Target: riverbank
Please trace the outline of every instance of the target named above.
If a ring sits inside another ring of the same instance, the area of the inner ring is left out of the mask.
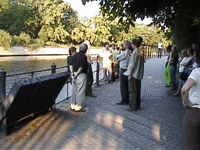
[[[44,54],[49,55],[51,54],[52,56],[53,54],[58,55],[58,54],[62,55],[66,55],[70,54],[68,52],[68,48],[56,48],[44,47],[44,48],[42,47],[34,50],[30,50],[27,48],[26,47],[14,46],[15,47],[11,47],[10,50],[4,50],[1,46],[0,49],[0,57],[4,55],[46,55]],[[102,49],[90,49],[90,53],[94,55],[97,54],[97,55],[101,53]]]
[[[29,49],[25,47],[20,47],[16,46],[12,47],[11,46],[10,50],[4,50],[1,46],[0,49],[0,57],[1,57],[0,61],[5,61],[14,60],[18,61],[26,59],[28,60],[43,59],[57,59],[59,55],[59,58],[67,59],[66,58],[69,53],[68,52],[68,48],[48,48],[50,47],[43,48],[39,48],[35,50],[29,50]],[[102,51],[102,49],[90,49],[89,51],[91,55],[99,55]]]

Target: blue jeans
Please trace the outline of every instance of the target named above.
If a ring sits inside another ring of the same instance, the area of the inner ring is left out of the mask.
[[[170,73],[171,85],[171,89],[176,89],[176,73],[177,67],[172,65],[170,67]]]

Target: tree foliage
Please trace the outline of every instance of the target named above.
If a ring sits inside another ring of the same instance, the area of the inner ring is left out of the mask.
[[[144,19],[146,17],[152,17],[154,24],[162,29],[170,28],[173,37],[173,41],[179,48],[183,48],[187,46],[191,45],[191,41],[195,40],[199,37],[200,13],[200,1],[194,0],[159,0],[161,1],[155,0],[137,0],[133,1],[129,0],[100,0],[101,10],[103,14],[109,14],[110,19],[113,20],[118,16],[120,22],[124,22],[127,26],[133,25],[134,21],[138,18]],[[85,3],[94,0],[81,0],[84,5]],[[184,27],[184,30],[181,28]],[[184,37],[187,36],[187,38]]]

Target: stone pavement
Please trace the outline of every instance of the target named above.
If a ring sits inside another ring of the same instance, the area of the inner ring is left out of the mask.
[[[87,112],[83,113],[79,113],[71,112],[69,108],[69,100],[59,104],[56,112],[51,112],[45,115],[41,116],[30,122],[24,125],[19,125],[15,132],[6,137],[3,137],[1,132],[0,143],[1,149],[53,149],[80,150],[84,149],[91,150],[111,149],[140,150],[176,150],[180,149],[182,129],[182,123],[184,111],[182,106],[180,97],[174,97],[172,96],[174,92],[168,91],[168,89],[164,87],[165,83],[164,74],[164,68],[166,57],[158,58],[148,59],[145,64],[145,71],[144,78],[142,81],[142,99],[141,110],[134,112],[127,112],[125,109],[129,107],[127,105],[117,106],[116,102],[120,101],[119,82],[115,82],[112,84],[101,83],[100,87],[94,87],[94,93],[98,95],[97,98],[92,98],[86,97],[85,103]]]

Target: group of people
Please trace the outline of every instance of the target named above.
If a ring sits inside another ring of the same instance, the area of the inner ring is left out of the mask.
[[[176,50],[176,47],[172,46],[168,46],[167,50],[169,54],[166,65],[164,66],[166,67],[165,74],[167,83],[166,86],[171,88],[168,90],[176,90],[176,74],[177,66],[179,66],[178,70],[179,72],[179,83],[178,88],[174,96],[181,96],[183,105],[185,108],[185,112],[183,120],[183,133],[182,138],[183,136],[182,147],[181,149],[187,150],[190,149],[200,149],[200,67],[199,69],[200,63],[200,46],[199,42],[194,42],[191,47],[181,51],[180,58]]]
[[[132,44],[130,41],[126,41],[123,43],[122,52],[116,56],[116,60],[119,62],[120,72],[120,85],[121,101],[116,103],[118,105],[129,105],[129,107],[125,110],[130,111],[136,111],[140,109],[141,107],[141,80],[143,79],[144,69],[144,62],[145,62],[143,49],[142,51],[141,46],[141,44],[143,40],[142,37],[138,37],[132,41]]]
[[[110,84],[113,80],[113,62],[117,62],[116,64],[120,65],[115,68],[118,68],[120,73],[120,85],[121,101],[115,104],[120,105],[129,104],[127,111],[135,111],[140,109],[141,105],[141,81],[143,77],[144,69],[144,53],[140,46],[143,40],[142,37],[138,37],[131,42],[130,41],[126,41],[121,45],[119,49],[111,50],[109,48],[109,44],[106,44],[105,48],[100,55],[103,59],[102,63],[103,65],[104,79]],[[78,54],[76,51],[76,48],[74,47],[69,48],[69,55],[67,59],[68,68],[71,74],[70,81],[72,84],[72,90],[71,103],[70,107],[72,111],[81,112],[85,111],[83,108],[85,96],[96,97],[92,91],[93,77],[91,56],[89,55],[88,50],[90,47],[90,41],[85,41],[80,45]]]
[[[85,96],[96,97],[96,95],[94,95],[92,89],[93,80],[92,63],[94,62],[92,62],[90,54],[89,55],[88,50],[90,47],[90,42],[88,41],[86,41],[82,43],[79,48],[79,52],[77,52],[75,47],[70,47],[69,50],[69,55],[67,59],[68,69],[68,70],[71,74],[70,79],[70,81],[72,85],[72,89],[71,104],[70,108],[72,111],[79,112],[83,112],[85,111],[83,108]]]
[[[177,90],[176,93],[175,93],[172,95],[176,97],[180,96],[181,89],[183,86],[189,75],[193,69],[196,65],[194,64],[196,64],[194,60],[194,49],[191,47],[181,51],[180,57],[175,46],[170,46],[170,44],[167,48],[168,55],[166,64],[165,65],[166,69],[165,70],[166,83],[165,87],[169,87],[171,88],[168,90],[172,91]],[[179,72],[179,81],[177,86],[177,84],[177,69]]]

